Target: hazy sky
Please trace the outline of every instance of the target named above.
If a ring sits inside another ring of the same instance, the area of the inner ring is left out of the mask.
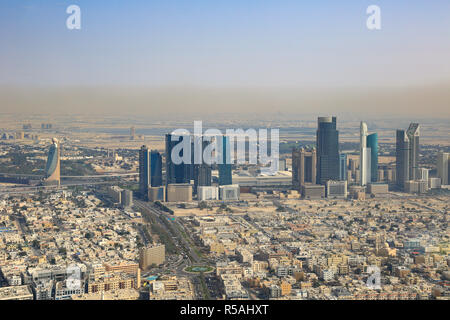
[[[1,0],[0,5],[0,86],[31,87],[110,86],[171,87],[241,87],[314,90],[320,88],[346,89],[344,93],[357,96],[339,102],[353,101],[367,90],[389,89],[383,92],[386,101],[392,89],[408,94],[403,88],[416,88],[411,94],[416,97],[422,90],[439,92],[439,96],[432,95],[429,108],[448,115],[450,80],[450,1],[446,0],[358,0],[316,0],[312,1],[292,0],[107,0],[70,0]],[[382,31],[371,31],[366,28],[366,9],[371,3],[381,6]],[[72,3],[81,7],[81,30],[66,29],[67,8]],[[6,89],[0,97],[0,111],[6,111],[14,105],[14,93]],[[317,106],[333,108],[329,102]],[[292,95],[292,107],[297,102]],[[351,109],[358,105],[345,105]]]

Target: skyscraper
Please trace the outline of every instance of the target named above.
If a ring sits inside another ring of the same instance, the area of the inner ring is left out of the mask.
[[[174,147],[184,139],[189,139],[190,142],[192,137],[188,136],[180,136],[172,142],[172,134],[166,134],[165,145],[166,169],[166,185],[170,184],[179,183],[189,183],[193,176],[193,163],[189,164],[185,163],[175,164],[172,160],[171,154]],[[183,157],[182,150],[179,157]],[[193,153],[191,150],[191,158],[193,158]],[[188,143],[191,144],[191,142]]]
[[[368,184],[371,180],[371,150],[367,146],[367,141],[368,131],[366,122],[361,122],[360,125],[360,177],[359,182],[360,180],[360,185],[364,186]]]
[[[339,180],[342,181],[347,180],[348,172],[347,158],[347,154],[343,153],[340,153],[339,158]]]
[[[418,180],[419,158],[420,147],[419,145],[420,127],[418,123],[411,123],[407,131],[407,134],[409,142],[409,180]]]
[[[409,139],[404,130],[397,130],[396,133],[396,180],[399,187],[403,189],[405,187],[406,181],[409,181]]]
[[[152,150],[150,156],[151,162],[150,160],[151,174],[151,186],[153,187],[157,187],[162,186],[163,182],[162,177],[162,157],[160,153],[156,150]]]
[[[450,163],[449,161],[450,157],[450,153],[445,153],[441,152],[438,154],[437,161],[437,174],[438,176],[441,180],[441,185],[448,185],[450,180]]]
[[[367,147],[370,148],[371,152],[370,151],[371,157],[371,182],[377,182],[378,180],[378,133],[374,133],[367,136]]]
[[[230,150],[229,137],[225,136],[223,136],[222,153],[222,164],[218,164],[219,176],[219,185],[232,185],[232,170],[231,157]]]
[[[60,146],[58,141],[55,137],[52,140],[52,145],[50,146],[46,165],[45,172],[45,176],[44,180],[45,184],[55,184],[60,185]]]
[[[396,177],[398,186],[403,189],[407,181],[414,180],[418,180],[419,174],[419,157],[420,147],[419,143],[420,131],[420,125],[417,123],[411,123],[407,131],[401,130],[397,130],[396,145]]]
[[[339,133],[336,127],[336,117],[318,117],[318,128],[316,134],[317,160],[317,183],[324,185],[329,180],[339,180]]]
[[[144,199],[148,199],[148,190],[151,183],[150,160],[149,150],[147,146],[143,145],[140,150],[139,153],[139,190],[140,194]]]
[[[207,140],[200,140],[197,147],[201,147],[202,160],[202,164],[193,164],[193,172],[192,176],[194,181],[194,193],[197,193],[197,188],[200,186],[211,186],[212,180],[212,175],[211,173],[212,169],[211,165],[205,162],[204,156],[204,152],[207,147],[211,142]],[[192,164],[194,161],[194,144],[191,148],[192,152]],[[208,156],[212,159],[213,153]]]
[[[316,169],[316,165],[317,157],[315,148],[312,148],[312,150],[308,151],[303,148],[298,149],[294,148],[292,152],[292,183],[294,188],[300,191],[302,186],[303,186],[307,183],[316,184],[316,176],[317,174]]]

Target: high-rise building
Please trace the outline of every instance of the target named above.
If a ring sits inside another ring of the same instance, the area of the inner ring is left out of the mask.
[[[343,153],[340,153],[339,156],[339,180],[342,181],[347,180],[348,170],[347,158],[347,154]]]
[[[135,127],[131,127],[130,130],[130,138],[131,140],[135,140]]]
[[[298,149],[294,148],[292,152],[292,182],[293,186],[296,190],[300,191],[301,187],[307,183],[316,184],[316,174],[317,176],[316,167],[317,156],[316,153],[315,147],[308,151],[303,148]]]
[[[441,180],[441,185],[449,185],[450,177],[450,163],[449,161],[450,157],[450,153],[445,153],[441,152],[438,154],[437,163],[437,172],[438,176]]]
[[[222,164],[218,164],[219,176],[219,185],[231,185],[232,183],[232,170],[231,157],[230,150],[229,137],[225,136],[223,136],[222,155]]]
[[[152,150],[150,154],[151,180],[151,186],[153,187],[157,187],[162,186],[163,182],[162,171],[162,158],[161,154],[157,151],[156,150]]]
[[[411,123],[407,131],[401,130],[397,130],[396,137],[396,174],[397,184],[400,188],[404,188],[407,181],[413,181],[418,180],[419,170],[419,157],[420,147],[419,143],[420,129],[420,125],[417,123]]]
[[[150,159],[150,156],[148,147],[144,145],[145,146],[142,146],[139,152],[139,190],[140,194],[144,199],[148,199],[148,190],[151,185]]]
[[[186,163],[175,164],[172,160],[172,149],[179,143],[185,139],[189,139],[189,145],[191,145],[191,136],[188,135],[184,136],[180,136],[176,139],[172,140],[172,134],[166,134],[165,143],[166,170],[166,185],[170,184],[179,183],[189,183],[193,176],[193,169],[194,167],[192,159],[190,164]],[[183,149],[178,156],[183,157]],[[194,155],[191,150],[191,159]]]
[[[47,160],[45,171],[45,177],[44,182],[47,184],[60,184],[60,146],[58,140],[55,138],[52,139],[52,144],[50,147]]]
[[[371,152],[370,151],[371,157],[371,170],[370,168],[371,176],[371,182],[377,182],[378,180],[378,149],[379,151],[378,144],[378,133],[374,133],[367,136],[367,147],[370,148]]]
[[[206,163],[203,158],[205,149],[209,145],[210,141],[201,141],[198,146],[199,148],[201,145],[202,163],[200,164],[193,164],[193,173],[192,177],[194,181],[194,193],[197,193],[197,188],[200,186],[211,186],[212,180],[212,169],[211,165]],[[194,142],[192,142],[191,151],[192,149],[192,164],[194,161]],[[212,159],[213,153],[208,156]]]
[[[405,187],[406,181],[409,181],[409,139],[404,130],[397,130],[396,133],[396,180],[399,187],[403,189]]]
[[[318,117],[318,128],[316,134],[317,162],[317,177],[316,179],[317,183],[324,185],[329,180],[339,180],[339,133],[336,127],[336,117]]]
[[[364,186],[371,182],[371,150],[367,146],[367,141],[368,131],[366,122],[361,122],[360,127],[360,171],[359,169],[360,176],[360,180],[359,178],[360,185]]]
[[[419,143],[420,131],[420,127],[418,123],[411,123],[407,131],[407,135],[409,140],[409,180],[418,180],[419,158],[420,147]]]

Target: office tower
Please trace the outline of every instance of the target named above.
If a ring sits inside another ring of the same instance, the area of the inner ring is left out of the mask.
[[[162,186],[163,183],[162,178],[162,158],[161,154],[157,151],[156,150],[152,150],[150,154],[151,180],[151,186],[153,187],[157,187]]]
[[[131,127],[130,130],[130,139],[133,140],[135,139],[135,127]]]
[[[360,177],[359,181],[360,185],[364,186],[371,182],[371,150],[367,146],[367,141],[368,131],[366,122],[361,122],[360,127]]]
[[[292,154],[292,183],[294,188],[300,191],[301,187],[307,183],[316,184],[316,174],[317,176],[316,167],[317,156],[316,153],[315,147],[308,151],[303,148],[298,149],[294,147]]]
[[[419,159],[419,155],[420,149],[419,145],[420,127],[418,123],[411,123],[406,133],[408,137],[409,143],[409,180],[418,180]]]
[[[218,164],[219,176],[219,185],[231,185],[232,183],[232,170],[231,157],[230,150],[229,137],[223,135],[222,156],[221,154],[222,160],[222,164]]]
[[[318,117],[318,128],[316,134],[317,160],[317,175],[316,182],[323,185],[329,180],[339,180],[339,133],[336,127],[336,117]]]
[[[202,163],[200,164],[193,164],[193,172],[192,177],[194,181],[194,192],[196,195],[198,186],[211,186],[212,180],[212,173],[211,175],[212,168],[210,164],[205,163],[203,157],[205,148],[212,142],[208,141],[203,141],[197,146],[200,147],[201,145]],[[191,146],[192,154],[192,163],[194,163],[194,141]],[[213,153],[208,156],[212,159],[213,157]]]
[[[405,186],[406,181],[410,181],[409,174],[409,140],[407,135],[404,130],[397,130],[396,133],[396,178],[397,184],[402,190]]]
[[[342,181],[347,180],[348,169],[347,160],[347,154],[343,153],[340,153],[339,158],[339,180]]]
[[[150,161],[150,157],[149,150],[147,146],[143,145],[140,150],[139,153],[139,190],[140,194],[144,199],[148,199],[148,191],[149,187],[151,184]]]
[[[450,153],[445,153],[441,152],[438,154],[437,161],[437,172],[438,176],[441,180],[441,185],[448,185],[450,180],[450,164],[449,160],[450,156]]]
[[[367,136],[367,148],[370,148],[370,152],[371,164],[370,168],[371,176],[371,182],[377,182],[378,180],[378,133],[374,133]]]
[[[193,176],[193,152],[191,151],[191,164],[183,163],[177,164],[173,163],[171,155],[172,153],[172,149],[179,143],[185,139],[191,140],[191,136],[180,136],[172,142],[172,134],[166,134],[165,145],[166,169],[166,185],[176,183],[189,183]],[[183,157],[183,151],[182,150],[178,156]],[[191,145],[191,141],[189,144]]]
[[[418,179],[419,171],[419,154],[420,150],[419,146],[420,126],[418,123],[411,123],[407,131],[401,130],[397,130],[396,145],[396,177],[398,186],[404,189],[406,181],[414,181]]]
[[[159,244],[161,245],[156,245],[148,247],[141,248],[140,253],[139,266],[143,271],[147,270],[147,268],[153,265],[157,266],[163,264],[165,261],[165,245],[163,244]]]
[[[45,172],[45,176],[44,180],[45,184],[55,184],[60,185],[60,147],[57,139],[53,137],[52,141],[52,145],[50,146],[46,165]]]

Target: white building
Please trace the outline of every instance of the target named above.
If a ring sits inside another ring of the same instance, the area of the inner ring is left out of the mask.
[[[199,201],[208,200],[217,200],[219,199],[219,195],[218,188],[214,186],[199,186],[197,191],[198,199]]]
[[[326,184],[326,197],[329,198],[347,198],[348,193],[347,188],[347,181],[336,181],[329,180]]]

